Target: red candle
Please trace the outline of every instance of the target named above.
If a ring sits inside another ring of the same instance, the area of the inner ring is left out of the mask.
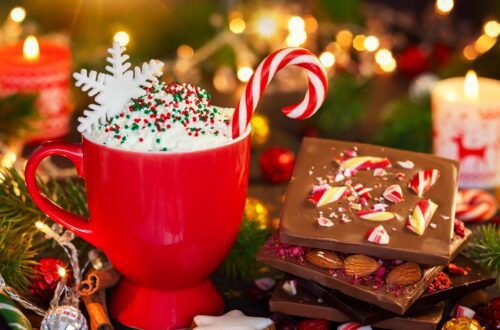
[[[69,48],[46,41],[39,42],[33,37],[28,37],[25,42],[12,45],[0,46],[0,98],[16,93],[37,93],[36,105],[39,117],[32,125],[35,131],[28,136],[29,141],[39,141],[63,136],[68,132],[71,114],[70,89],[71,52]]]

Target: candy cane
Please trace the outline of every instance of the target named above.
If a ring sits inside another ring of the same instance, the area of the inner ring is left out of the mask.
[[[466,189],[461,191],[460,190],[457,197],[456,218],[466,222],[473,221],[483,221],[491,218],[497,213],[497,204],[494,196],[485,191],[477,189]]]
[[[306,69],[308,77],[308,90],[303,100],[296,104],[283,108],[282,112],[290,118],[301,119],[305,119],[311,116],[317,111],[324,101],[328,88],[326,72],[317,57],[306,49],[298,48],[284,48],[271,54],[262,61],[248,82],[244,92],[239,101],[235,109],[232,120],[232,130],[233,138],[238,137],[247,127],[260,98],[268,85],[276,73],[285,67],[293,65]]]

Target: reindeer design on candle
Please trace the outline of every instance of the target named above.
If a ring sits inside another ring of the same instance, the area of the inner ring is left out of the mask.
[[[468,157],[475,157],[479,159],[480,161],[484,162],[485,160],[485,156],[487,148],[487,145],[483,145],[482,147],[477,147],[473,148],[465,146],[463,136],[464,138],[463,132],[459,132],[458,135],[452,138],[452,141],[454,141],[457,147],[458,159],[461,161]]]

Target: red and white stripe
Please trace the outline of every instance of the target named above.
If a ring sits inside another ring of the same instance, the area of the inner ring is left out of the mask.
[[[338,158],[334,160],[339,164],[341,168],[345,169],[362,170],[373,170],[379,168],[387,168],[391,166],[391,161],[387,158],[367,156],[359,156],[361,157],[343,158]]]
[[[308,89],[303,100],[296,104],[283,108],[282,112],[290,118],[299,119],[305,119],[313,115],[323,103],[327,93],[328,88],[327,75],[325,70],[318,58],[308,50],[301,48],[285,48],[272,53],[266,57],[259,65],[249,80],[241,97],[235,109],[232,120],[232,134],[234,139],[239,136],[244,132],[248,125],[260,98],[276,73],[287,66],[297,66],[305,69],[308,76]]]
[[[365,237],[368,241],[379,244],[384,245],[389,244],[390,238],[387,232],[383,226],[381,225],[375,226],[377,227],[372,228],[366,233]]]
[[[396,184],[387,187],[383,193],[383,197],[389,201],[393,203],[398,203],[402,201],[403,199],[403,193],[400,185]]]
[[[373,189],[368,187],[365,187],[361,184],[356,184],[353,188],[359,198],[360,197],[367,199],[365,200],[370,200],[372,197],[370,193]]]
[[[453,318],[466,317],[473,319],[475,315],[476,314],[475,311],[465,306],[460,305],[456,305],[456,306],[453,310],[450,316]]]
[[[368,325],[366,326],[362,326],[358,323],[354,322],[350,322],[339,325],[337,328],[337,330],[372,330],[372,327]]]
[[[439,170],[435,169],[427,169],[425,170],[421,170],[417,172],[409,182],[409,188],[412,190],[420,197],[434,185],[439,178],[440,174]]]
[[[345,197],[350,193],[347,187],[343,186],[339,187],[321,186],[319,188],[313,189],[307,200],[314,204],[318,207],[337,201]]]
[[[494,196],[484,190],[474,189],[467,189],[459,191],[457,198],[457,202],[455,216],[459,219],[466,222],[483,221],[492,218],[496,213],[498,209],[498,206]]]
[[[362,210],[356,213],[356,214],[359,218],[370,221],[377,221],[381,222],[386,221],[393,220],[397,218],[395,213],[386,211],[374,210]]]
[[[415,206],[412,213],[408,218],[406,225],[406,227],[418,235],[422,235],[429,224],[435,212],[438,207],[438,205],[429,199],[430,200],[420,200]]]

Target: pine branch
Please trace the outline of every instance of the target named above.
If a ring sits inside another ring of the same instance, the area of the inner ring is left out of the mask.
[[[472,240],[465,250],[465,254],[470,258],[483,266],[497,276],[497,285],[500,285],[500,231],[496,225],[492,224],[487,224],[489,225],[479,227],[475,232]]]
[[[254,278],[258,270],[258,264],[255,259],[256,254],[270,236],[270,231],[267,229],[260,229],[259,224],[255,221],[244,219],[241,225],[239,234],[236,242],[230,253],[223,264],[222,269],[229,278],[238,278],[244,280],[248,280]]]
[[[41,254],[60,252],[56,256],[64,258],[64,253],[58,249],[53,250],[53,242],[47,241],[42,233],[35,229],[35,221],[39,220],[50,223],[49,219],[36,206],[29,195],[22,176],[14,169],[0,169],[0,177],[2,181],[0,185],[0,229],[0,271],[8,283],[20,291],[25,291],[29,282],[29,278],[33,273],[33,266],[36,262],[36,257]],[[51,179],[46,183],[39,181],[40,189],[60,206],[70,211],[83,216],[88,216],[84,186],[81,182],[69,179],[59,182]],[[88,244],[78,239],[75,244],[80,251],[87,248]]]

